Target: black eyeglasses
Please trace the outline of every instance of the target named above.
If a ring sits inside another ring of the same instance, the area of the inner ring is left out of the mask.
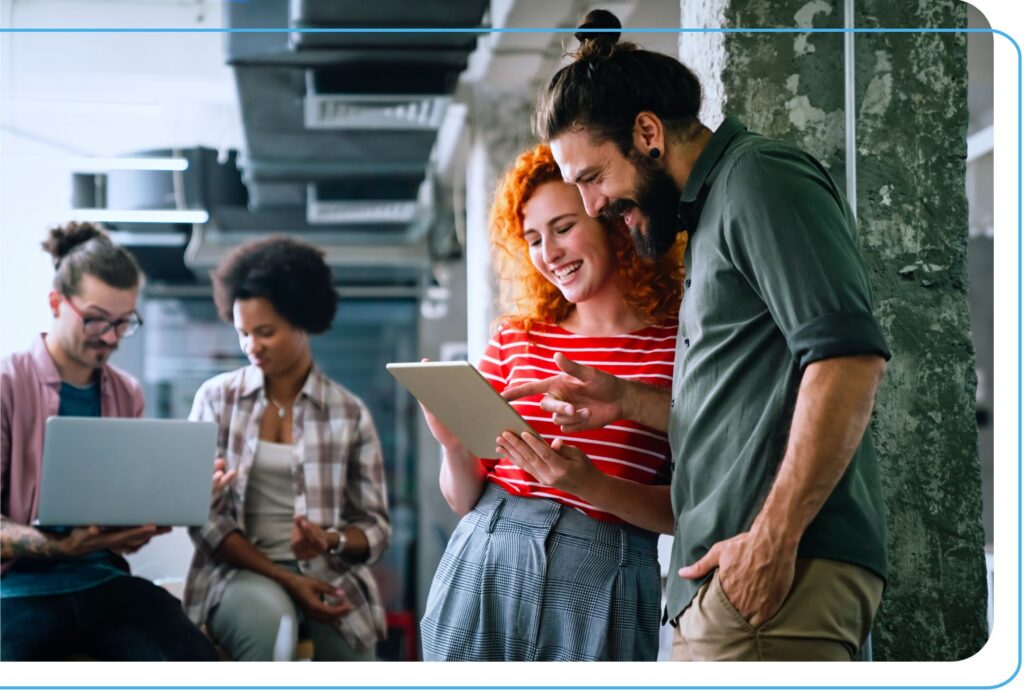
[[[140,315],[134,311],[126,317],[115,320],[109,320],[103,317],[85,316],[71,301],[69,297],[61,296],[64,300],[81,319],[84,333],[91,338],[100,337],[113,330],[118,337],[122,338],[130,336],[134,333],[144,324]]]

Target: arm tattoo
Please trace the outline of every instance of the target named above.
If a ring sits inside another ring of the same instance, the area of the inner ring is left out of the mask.
[[[31,527],[15,523],[3,517],[0,521],[0,557],[5,560],[31,556],[38,557],[58,557],[65,556],[66,552],[61,545],[58,537],[50,535]]]

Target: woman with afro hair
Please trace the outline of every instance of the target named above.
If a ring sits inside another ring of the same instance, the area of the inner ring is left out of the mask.
[[[658,533],[672,533],[669,444],[665,435],[633,421],[618,420],[599,430],[566,433],[539,407],[540,395],[512,402],[538,435],[527,441],[507,434],[498,440],[494,459],[479,459],[425,409],[428,426],[445,451],[440,474],[441,491],[452,510],[462,516],[436,571],[421,627],[426,660],[654,660],[657,656],[661,591],[657,552]],[[520,155],[499,184],[490,220],[494,261],[509,314],[500,319],[478,368],[498,391],[560,373],[555,354],[624,377],[667,389],[671,383],[682,281],[682,243],[655,262],[637,256],[625,225],[588,216],[577,187],[564,181],[547,145],[541,145]]]
[[[234,326],[250,365],[206,381],[196,395],[190,420],[217,422],[219,456],[227,487],[215,495],[208,523],[190,532],[196,549],[187,579],[184,602],[187,613],[235,660],[268,660],[294,657],[299,624],[309,632],[316,660],[372,660],[375,642],[384,635],[384,615],[378,590],[367,566],[380,557],[390,537],[381,449],[367,406],[344,387],[326,377],[313,361],[308,337],[330,328],[338,303],[333,278],[320,250],[288,237],[273,237],[240,245],[211,273],[219,316]],[[286,617],[294,627],[280,627]]]

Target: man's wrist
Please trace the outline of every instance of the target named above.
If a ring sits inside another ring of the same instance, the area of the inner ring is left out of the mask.
[[[641,414],[642,404],[640,400],[642,395],[641,391],[634,382],[627,380],[621,380],[621,391],[619,417],[620,419],[637,420]]]
[[[772,545],[773,549],[783,552],[796,552],[804,532],[805,527],[799,523],[792,521],[793,517],[790,513],[775,513],[763,508],[752,524],[750,532],[761,540],[767,542]]]
[[[671,400],[671,390],[656,387],[633,381],[623,380],[620,408],[620,418],[636,421],[658,430],[667,431],[667,422]]]
[[[40,533],[53,549],[49,551],[53,556],[75,557],[80,554],[80,546],[71,533],[65,535],[60,538],[56,538],[49,534],[40,531]]]

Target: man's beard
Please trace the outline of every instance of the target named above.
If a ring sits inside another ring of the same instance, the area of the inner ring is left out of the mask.
[[[79,344],[78,349],[71,352],[77,355],[76,360],[82,365],[93,368],[99,368],[106,364],[117,349],[117,344],[113,345],[107,344],[99,340],[87,340]],[[96,350],[95,346],[103,349],[101,350]]]
[[[611,219],[620,218],[634,206],[646,217],[647,225],[646,233],[640,231],[639,227],[628,227],[638,255],[645,259],[657,259],[666,253],[674,244],[679,231],[677,214],[680,192],[675,182],[663,167],[647,156],[642,154],[634,147],[627,157],[637,171],[636,188],[630,200],[619,200],[608,206],[604,214]]]

